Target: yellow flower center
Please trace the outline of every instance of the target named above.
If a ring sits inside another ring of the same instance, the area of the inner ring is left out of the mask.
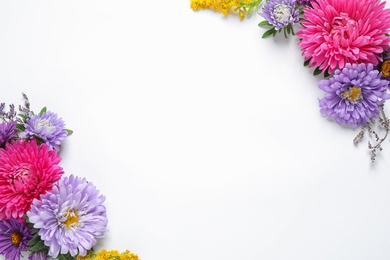
[[[63,222],[62,223],[66,225],[68,227],[74,226],[73,225],[78,223],[78,213],[72,210],[67,210],[64,216],[65,218],[66,216],[66,220]]]
[[[13,232],[11,235],[11,241],[13,245],[18,246],[20,245],[18,244],[20,244],[22,240],[22,236],[21,234],[17,232]]]
[[[388,77],[390,74],[390,60],[384,60],[380,66],[380,71],[382,72],[382,76],[384,77]]]
[[[362,95],[361,94],[361,88],[354,86],[353,86],[349,88],[349,89],[342,93],[342,97],[347,99],[352,102],[356,102],[357,100],[361,99]]]

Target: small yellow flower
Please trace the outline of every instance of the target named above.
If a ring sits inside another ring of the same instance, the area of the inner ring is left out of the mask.
[[[246,16],[250,15],[251,10],[259,6],[262,0],[190,0],[190,7],[195,11],[208,9],[216,11],[221,13],[226,16],[230,14],[238,14],[238,16],[242,21]],[[249,13],[248,11],[249,8]]]
[[[80,256],[76,259],[81,260],[140,260],[138,256],[138,255],[135,254],[127,250],[121,253],[120,252],[116,250],[112,250],[108,251],[104,249],[97,252],[98,253],[92,251],[86,256]]]

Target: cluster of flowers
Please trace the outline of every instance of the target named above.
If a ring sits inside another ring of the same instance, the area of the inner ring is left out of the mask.
[[[116,251],[103,251],[96,253],[92,250],[97,241],[98,238],[102,238],[106,230],[107,222],[106,209],[103,203],[106,199],[93,184],[85,179],[74,175],[64,176],[63,168],[59,165],[61,158],[58,154],[62,141],[73,132],[65,128],[64,122],[58,115],[43,108],[37,115],[31,110],[27,96],[23,93],[24,105],[19,106],[18,113],[12,103],[6,112],[5,103],[0,103],[0,253],[8,260],[19,260],[23,252],[28,252],[30,260],[61,259],[67,260],[74,259],[119,259],[138,260],[138,256],[127,251],[121,254]]]
[[[236,13],[242,19],[250,14],[253,10],[257,10],[259,15],[265,19],[257,25],[267,28],[262,37],[274,36],[282,31],[286,37],[291,34],[297,36],[304,60],[304,66],[314,67],[314,75],[323,75],[323,79],[319,80],[318,87],[326,93],[319,103],[321,114],[341,125],[353,128],[362,128],[354,140],[355,145],[363,139],[365,131],[369,133],[375,143],[367,142],[371,155],[371,160],[375,161],[378,151],[382,151],[382,144],[390,130],[390,123],[384,112],[384,102],[390,98],[389,90],[390,70],[390,9],[385,8],[386,3],[379,0],[268,0],[264,2],[257,0],[190,0],[192,10],[212,9],[221,12],[226,15]],[[385,133],[381,139],[378,133],[379,129]]]

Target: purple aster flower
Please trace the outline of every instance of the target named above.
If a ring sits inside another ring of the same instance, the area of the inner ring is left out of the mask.
[[[380,111],[379,106],[383,104],[390,96],[386,91],[389,81],[381,79],[381,75],[378,70],[374,70],[373,64],[351,64],[347,63],[345,67],[341,70],[336,70],[334,76],[327,80],[321,80],[318,84],[319,88],[327,92],[326,96],[319,101],[321,113],[329,118],[334,118],[337,123],[346,125],[355,128],[359,126],[363,126],[370,122],[370,119],[378,116]]]
[[[34,252],[27,258],[30,260],[47,260],[48,258],[47,253],[43,251],[38,251],[40,252]]]
[[[0,147],[4,147],[6,142],[7,142],[17,135],[17,130],[15,126],[16,126],[16,122],[14,121],[10,121],[12,122],[4,122],[0,123]]]
[[[311,1],[312,0],[296,0],[297,4],[298,4],[302,6],[310,5]]]
[[[37,137],[43,141],[47,145],[52,148],[59,150],[61,141],[65,139],[68,133],[65,129],[65,125],[63,120],[54,113],[52,112],[45,112],[40,115],[32,115],[27,119],[26,126],[26,130],[25,130],[27,137]]]
[[[298,22],[299,18],[299,10],[295,9],[296,4],[296,0],[270,0],[264,5],[263,12],[259,14],[264,17],[270,24],[274,26],[276,30],[282,29],[283,28],[290,24],[292,25],[293,23]]]
[[[85,178],[76,177],[72,175],[60,180],[57,185],[53,186],[53,190],[41,196],[41,199],[35,199],[32,204],[31,209],[27,214],[31,223],[33,223],[35,228],[39,229],[38,233],[45,245],[49,247],[48,255],[56,259],[59,254],[65,254],[69,253],[73,256],[80,255],[84,256],[96,243],[96,238],[101,238],[106,230],[107,223],[106,210],[102,203],[105,201],[105,196],[101,195],[97,189],[91,182],[87,182]]]
[[[27,249],[28,247],[27,243],[32,237],[25,221],[26,220],[19,220],[13,219],[3,220],[0,221],[0,254],[4,255],[6,259],[19,260],[21,256],[21,252]]]

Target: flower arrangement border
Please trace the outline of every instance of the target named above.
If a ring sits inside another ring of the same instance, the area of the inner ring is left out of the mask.
[[[48,111],[46,107],[42,108],[39,113],[34,113],[31,109],[27,95],[23,94],[24,103],[17,110],[14,104],[10,104],[8,110],[5,103],[0,103],[0,254],[11,260],[19,260],[22,256],[22,252],[28,253],[28,260],[44,260],[48,259],[71,260],[113,259],[130,260],[139,260],[138,255],[126,250],[122,252],[115,250],[104,250],[97,251],[93,249],[98,239],[103,238],[106,231],[108,220],[104,203],[105,197],[92,183],[81,177],[73,175],[66,176],[63,169],[59,164],[62,159],[59,155],[61,143],[74,132],[65,127],[65,122],[55,113]]]
[[[325,96],[319,100],[320,113],[338,124],[355,129],[360,128],[360,132],[352,139],[355,146],[366,137],[372,163],[376,161],[378,153],[383,150],[383,144],[390,132],[390,121],[385,112],[385,102],[390,99],[390,9],[385,8],[386,2],[378,0],[213,0],[190,0],[190,7],[195,11],[210,9],[225,15],[237,15],[241,21],[255,12],[264,19],[257,24],[266,31],[261,34],[261,38],[278,37],[281,33],[285,37],[293,36],[299,39],[298,44],[302,52],[304,67],[314,68],[313,75],[323,77],[318,83],[318,87],[325,92]]]

